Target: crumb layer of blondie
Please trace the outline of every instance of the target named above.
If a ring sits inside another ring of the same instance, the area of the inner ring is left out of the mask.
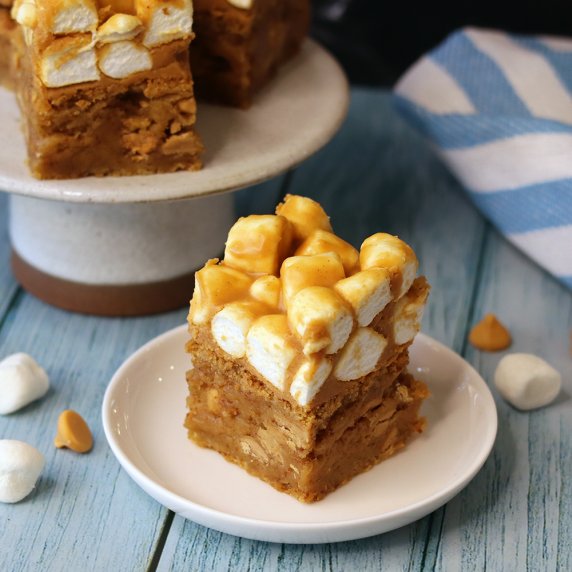
[[[197,170],[201,168],[200,154],[204,151],[202,144],[194,129],[196,106],[193,93],[193,83],[188,64],[188,40],[175,41],[152,50],[153,69],[135,74],[123,79],[104,77],[98,81],[53,88],[46,87],[34,72],[30,52],[21,33],[16,33],[14,44],[16,55],[13,75],[16,81],[16,92],[23,119],[23,129],[28,149],[30,171],[35,177],[41,179],[58,179],[113,175],[138,175],[182,170]]]
[[[196,83],[197,96],[208,101],[246,108],[250,107],[254,96],[275,74],[279,66],[295,55],[299,50],[309,25],[310,9],[308,0],[267,0],[263,2],[255,1],[250,9],[245,10],[234,7],[226,0],[194,0],[194,29],[196,36],[190,47],[191,65]]]
[[[246,366],[230,362],[203,343],[191,341],[186,349],[193,354],[194,368],[186,374],[190,393],[187,402],[189,410],[185,424],[190,438],[198,445],[216,450],[228,461],[236,464],[280,491],[285,492],[304,502],[318,501],[331,492],[402,448],[415,432],[423,432],[426,420],[418,415],[421,403],[429,394],[425,385],[402,371],[408,359],[407,349],[402,349],[391,364],[350,384],[345,393],[309,410],[297,407],[263,382]]]

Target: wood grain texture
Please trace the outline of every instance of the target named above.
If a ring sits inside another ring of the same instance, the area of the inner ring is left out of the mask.
[[[320,202],[330,216],[335,232],[358,248],[365,238],[376,232],[385,231],[398,235],[412,245],[420,261],[420,273],[425,274],[433,286],[422,330],[460,352],[462,347],[476,282],[478,264],[486,225],[466,198],[459,186],[423,140],[412,131],[392,110],[388,94],[375,90],[353,89],[349,116],[339,133],[321,152],[298,168],[289,182],[287,192],[309,196]],[[205,529],[176,516],[158,567],[161,572],[184,570],[259,570],[270,571],[319,570],[330,571],[353,570],[419,571],[437,553],[428,532],[435,525],[433,515],[406,527],[374,538],[344,543],[307,546],[277,545],[240,539]]]
[[[477,323],[486,312],[494,312],[513,334],[512,346],[503,352],[486,353],[467,346],[466,357],[481,373],[491,388],[497,404],[499,419],[498,435],[492,454],[472,483],[446,506],[442,533],[434,529],[431,534],[439,545],[437,570],[463,571],[494,570],[513,571],[528,570],[551,571],[572,569],[571,523],[572,489],[569,478],[572,473],[571,441],[572,429],[572,362],[570,354],[570,329],[572,325],[572,293],[513,247],[492,229],[488,234],[478,292],[471,323]],[[535,353],[559,369],[563,377],[563,390],[555,403],[541,409],[529,412],[518,411],[502,399],[494,387],[494,371],[502,356],[514,352]]]
[[[106,444],[100,420],[101,399],[111,375],[127,356],[149,339],[185,321],[186,309],[154,317],[133,319],[103,319],[72,314],[49,307],[19,290],[9,272],[4,195],[0,195],[0,358],[16,351],[29,351],[48,371],[53,385],[46,397],[17,413],[0,418],[0,438],[22,439],[36,446],[46,455],[47,465],[34,492],[20,504],[0,506],[0,571],[131,570],[188,571],[400,571],[572,571],[572,360],[570,356],[570,328],[572,324],[572,293],[509,245],[474,209],[456,182],[421,138],[411,131],[391,109],[388,93],[356,88],[347,121],[334,141],[290,175],[236,194],[237,215],[272,212],[277,198],[285,191],[311,196],[324,205],[338,234],[358,247],[366,236],[381,230],[399,235],[413,246],[420,260],[420,270],[433,286],[422,330],[466,356],[490,384],[499,410],[499,433],[491,456],[471,483],[448,504],[420,521],[380,536],[346,543],[300,546],[250,541],[213,531],[176,516],[172,521],[168,512],[139,489],[122,470]],[[465,339],[470,327],[489,311],[495,312],[514,334],[510,350],[537,353],[562,372],[565,389],[554,404],[532,413],[519,412],[503,401],[492,385],[494,370],[503,352],[489,355],[471,348]],[[66,408],[76,409],[88,420],[96,442],[93,451],[83,456],[53,447],[57,417]]]
[[[0,358],[20,350],[31,354],[49,373],[51,386],[47,396],[15,413],[0,417],[0,435],[4,438],[22,440],[38,448],[46,456],[46,466],[33,492],[20,503],[0,506],[0,570],[20,571],[105,570],[146,570],[168,511],[138,488],[121,468],[107,445],[101,422],[101,405],[105,389],[114,371],[137,348],[160,333],[184,322],[187,309],[155,317],[126,320],[95,318],[69,313],[50,307],[26,294],[11,309],[0,332]],[[87,454],[81,455],[66,449],[58,450],[53,445],[59,414],[66,409],[76,410],[86,419],[94,438],[94,448]]]

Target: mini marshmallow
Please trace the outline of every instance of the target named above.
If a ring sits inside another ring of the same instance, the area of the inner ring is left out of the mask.
[[[19,353],[9,356],[0,362],[0,414],[6,414],[14,412],[45,395],[49,388],[49,378],[45,370],[38,365],[32,357],[24,353]]]
[[[423,278],[419,278],[414,285],[395,305],[394,322],[394,340],[396,345],[404,344],[413,340],[421,328],[422,318],[424,314],[429,291]]]
[[[347,302],[352,306],[356,315],[359,325],[363,327],[370,325],[373,320],[387,305],[392,300],[390,276],[388,271],[382,268],[371,268],[357,273],[350,277],[340,281],[334,285],[334,290]]]
[[[345,344],[349,337],[353,328],[353,316],[340,297],[330,288],[315,286],[302,290],[294,296],[288,307],[288,318],[293,329],[301,339],[304,353],[308,355],[318,352],[323,349],[329,354],[334,354]]]
[[[251,8],[252,6],[252,1],[254,0],[227,0],[229,4],[237,8],[247,10]]]
[[[340,256],[336,253],[331,252],[313,256],[293,256],[285,260],[281,268],[280,274],[282,282],[283,303],[288,306],[290,300],[299,292],[307,287],[316,286],[332,287],[340,280],[345,278],[344,268]]]
[[[284,391],[287,371],[296,355],[296,350],[288,341],[290,331],[286,316],[275,314],[261,317],[253,324],[247,336],[247,358],[250,363],[263,377],[280,390]]]
[[[504,356],[500,361],[495,372],[494,379],[496,387],[501,395],[515,407],[522,410],[530,410],[544,406],[553,401],[560,391],[561,387],[561,374],[541,358],[532,354],[515,353]]]
[[[360,378],[374,371],[379,360],[388,343],[386,338],[369,327],[359,328],[352,334],[344,348],[342,349],[340,357],[334,369],[334,374],[339,380],[348,381]]]
[[[14,440],[2,439],[0,443],[0,502],[9,503],[15,503],[26,497],[34,488],[38,478],[45,465],[45,456],[34,447],[24,442]]]
[[[328,377],[332,369],[332,363],[326,358],[315,358],[304,362],[295,375],[290,388],[290,392],[299,405],[304,406],[308,405],[318,392]]]
[[[143,29],[142,22],[136,16],[124,14],[115,14],[97,29],[97,42],[100,44],[134,39]]]
[[[208,322],[210,309],[218,307],[246,296],[254,280],[251,276],[237,269],[222,265],[216,264],[217,258],[208,261],[206,266],[195,274],[196,285],[191,305],[189,319],[197,325]]]
[[[34,28],[37,23],[37,9],[36,5],[30,2],[26,2],[19,5],[16,16],[16,21],[21,25],[26,28]]]
[[[38,8],[38,23],[40,27],[55,35],[64,35],[82,33],[95,32],[99,23],[99,19],[97,5],[94,0],[34,0]]]
[[[153,65],[152,59],[148,50],[136,42],[124,40],[105,44],[98,52],[99,59],[98,64],[100,70],[107,76],[116,79],[124,78],[136,73],[152,69]]]
[[[224,257],[225,264],[248,272],[268,274],[278,276],[282,263],[289,253],[292,239],[292,228],[288,220],[281,216],[269,215],[251,215],[251,216],[239,219],[229,231]]]
[[[295,253],[296,256],[306,256],[320,254],[330,252],[335,252],[339,254],[344,268],[345,274],[349,276],[355,269],[359,261],[359,252],[350,244],[330,232],[325,231],[321,229],[314,229],[310,234],[298,248]]]
[[[396,298],[398,299],[408,291],[417,273],[418,262],[412,249],[404,242],[397,237],[383,233],[378,233],[366,239],[363,243],[360,250],[360,263],[362,271],[374,267],[386,268],[392,277],[392,284],[397,291]]]
[[[269,305],[273,308],[278,308],[280,303],[281,287],[280,279],[272,275],[265,275],[255,280],[250,289],[250,293],[252,297],[259,301]]]
[[[82,34],[84,35],[66,36],[54,40],[42,54],[40,62],[40,78],[46,87],[60,87],[85,82],[100,80],[100,75],[97,63],[97,58],[91,34]]]
[[[305,197],[297,196],[287,194],[284,200],[276,209],[276,214],[283,216],[288,219],[293,226],[293,241],[295,245],[301,244],[310,234],[314,229],[321,229],[328,232],[333,232],[329,218],[321,206],[317,202]]]
[[[235,358],[243,358],[246,354],[246,337],[250,328],[256,319],[265,313],[263,305],[250,302],[236,302],[227,305],[213,317],[211,324],[211,329],[213,336],[219,347]]]
[[[150,48],[179,39],[187,38],[192,35],[193,7],[191,0],[168,0],[164,1],[150,0],[136,0],[136,15],[142,22],[146,29],[143,41],[145,47]]]

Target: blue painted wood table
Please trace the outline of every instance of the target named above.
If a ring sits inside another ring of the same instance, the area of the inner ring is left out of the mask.
[[[247,540],[210,530],[174,515],[141,491],[120,467],[105,441],[100,414],[103,394],[114,371],[138,347],[162,332],[185,322],[187,308],[150,318],[106,319],[69,313],[45,305],[19,288],[10,272],[7,227],[8,196],[0,195],[0,358],[17,351],[29,352],[49,373],[52,387],[45,398],[14,414],[0,417],[0,438],[20,439],[36,446],[46,457],[46,466],[33,493],[19,504],[0,504],[0,571],[5,572],[32,571],[248,571],[343,570],[448,571],[572,571],[572,424],[570,330],[572,323],[572,293],[513,248],[480,216],[426,142],[416,135],[392,110],[388,92],[355,89],[348,119],[332,143],[292,173],[236,195],[238,215],[273,212],[277,199],[286,192],[311,196],[323,204],[337,233],[357,247],[368,235],[381,230],[398,235],[412,245],[420,260],[420,270],[433,286],[422,330],[460,353],[479,370],[491,388],[498,406],[499,430],[494,448],[485,465],[469,485],[448,504],[418,522],[386,534],[352,542],[318,545],[280,545]],[[563,375],[563,391],[554,404],[530,413],[518,412],[502,400],[492,385],[493,372],[503,353],[484,354],[467,344],[467,332],[486,312],[495,312],[514,335],[511,350],[536,353],[554,365]],[[93,430],[95,445],[87,456],[56,449],[52,444],[59,414],[68,407],[82,413]]]

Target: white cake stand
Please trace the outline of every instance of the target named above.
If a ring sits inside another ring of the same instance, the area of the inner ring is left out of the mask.
[[[47,302],[66,309],[101,315],[137,315],[168,310],[187,303],[192,293],[194,271],[208,259],[221,254],[228,230],[234,221],[232,191],[270,179],[301,163],[331,139],[343,121],[349,104],[349,90],[345,75],[335,60],[315,42],[307,39],[299,56],[283,68],[276,79],[260,94],[249,111],[199,104],[196,126],[207,150],[202,171],[143,176],[75,179],[62,181],[40,181],[31,177],[25,163],[26,150],[19,128],[19,112],[13,94],[0,88],[0,189],[11,193],[10,236],[13,253],[12,264],[17,279],[28,291]]]

